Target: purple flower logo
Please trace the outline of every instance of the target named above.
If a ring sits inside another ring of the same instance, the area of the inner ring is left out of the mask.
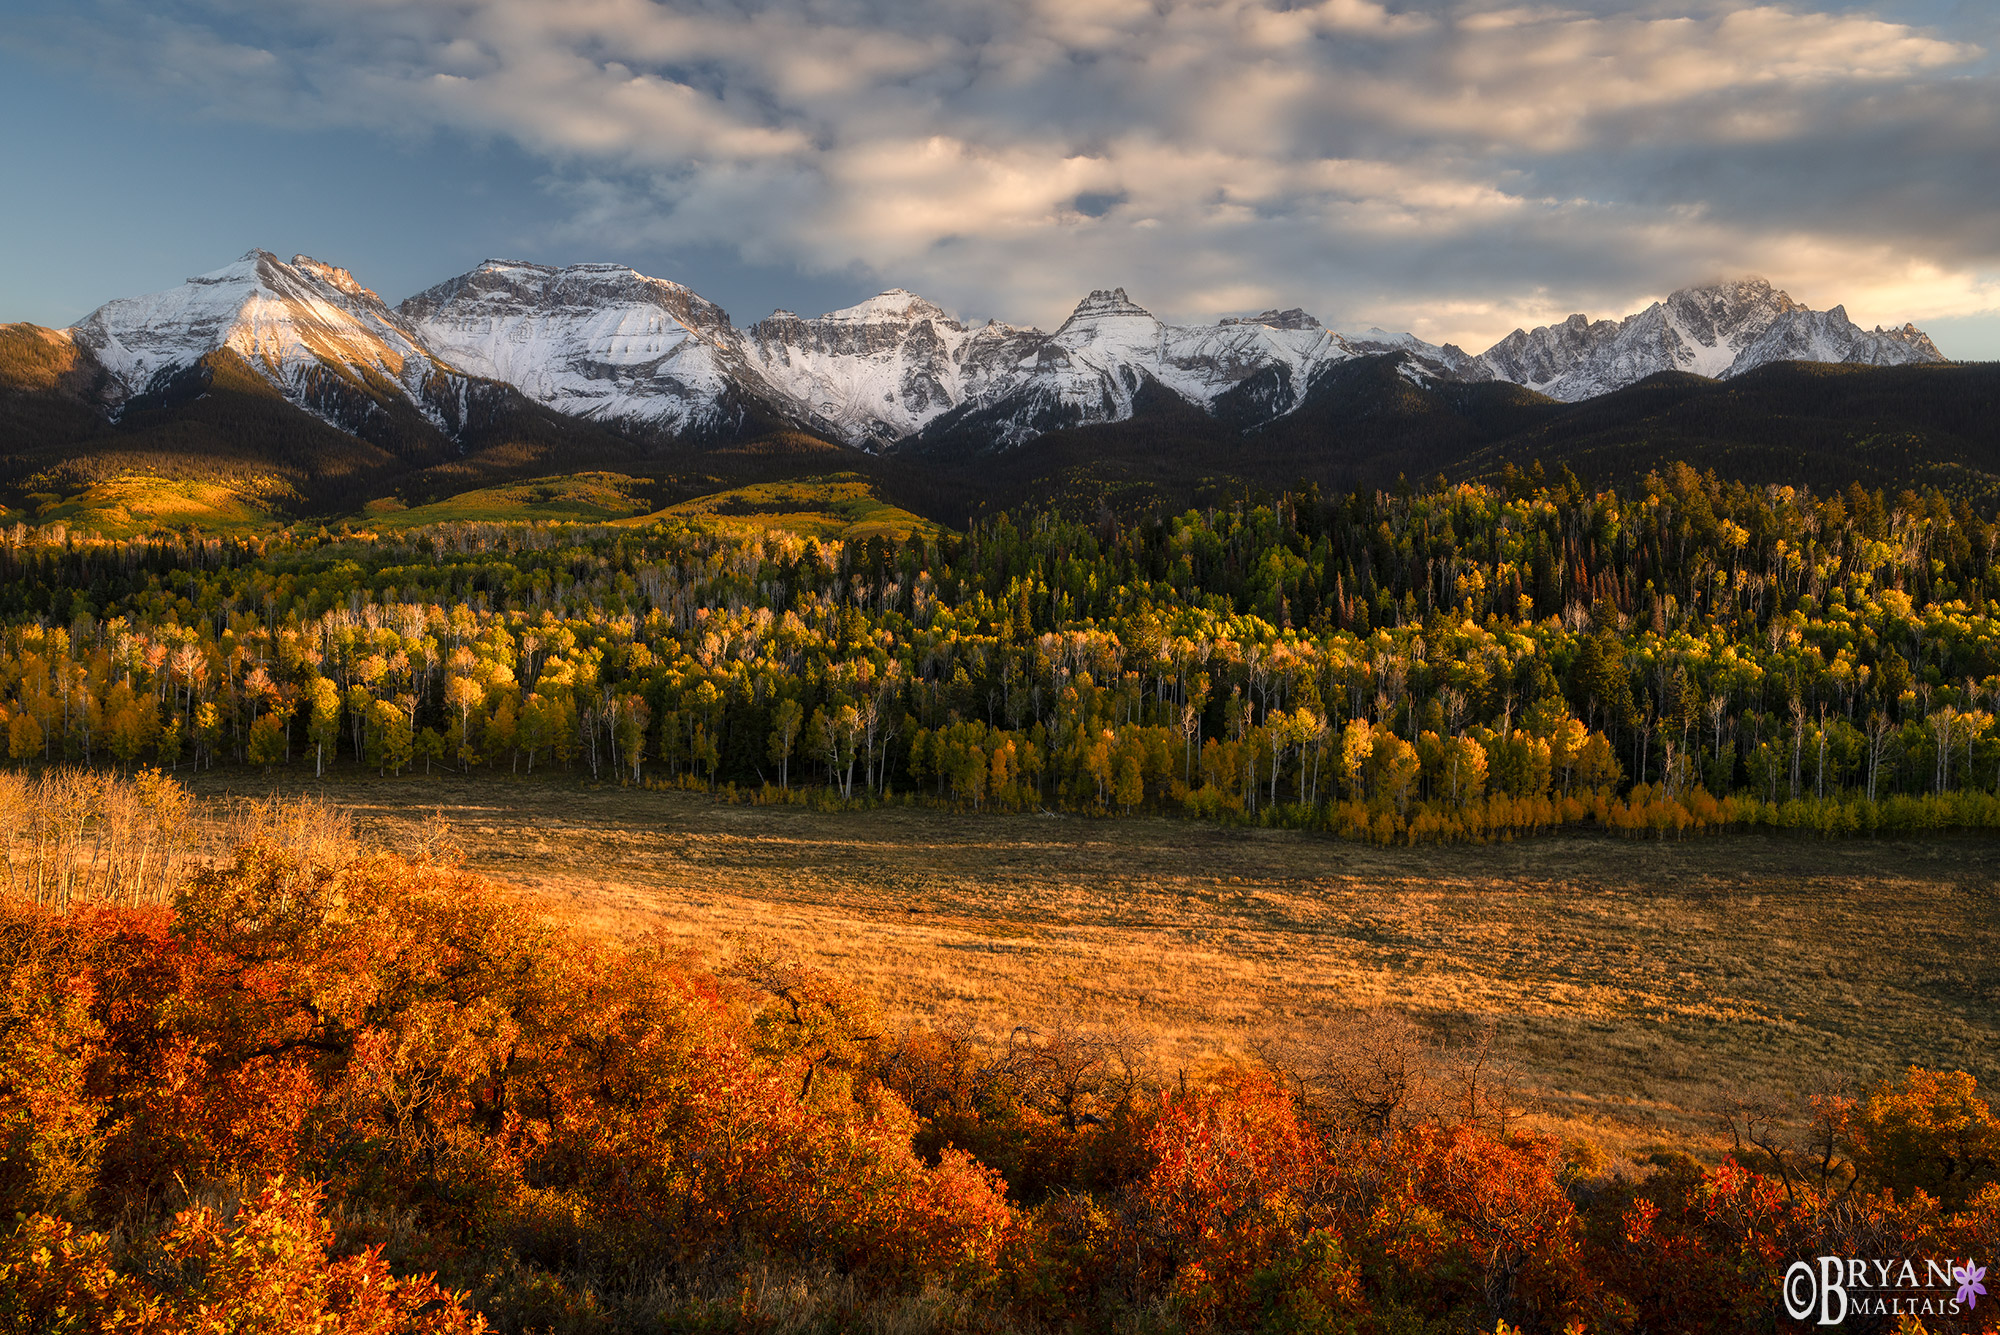
[[[1966,1304],[1969,1309],[1976,1308],[1978,1297],[1987,1293],[1983,1281],[1987,1272],[1985,1267],[1974,1268],[1969,1259],[1965,1266],[1952,1268],[1952,1278],[1960,1283],[1955,1300]]]

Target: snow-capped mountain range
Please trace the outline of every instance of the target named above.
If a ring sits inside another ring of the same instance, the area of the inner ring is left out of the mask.
[[[1584,318],[1512,334],[1479,356],[1379,329],[1342,334],[1295,308],[1198,326],[1165,324],[1117,289],[1093,291],[1053,333],[994,322],[968,327],[923,298],[899,289],[812,319],[781,310],[745,329],[688,287],[606,263],[556,268],[496,259],[390,307],[345,271],[300,255],[288,262],[258,251],[160,294],[109,302],[67,332],[104,367],[112,409],[222,349],[233,352],[296,405],[344,425],[329,407],[328,384],[362,387],[374,403],[399,396],[446,430],[467,385],[497,381],[554,411],[630,430],[694,437],[735,432],[754,410],[864,450],[941,437],[1005,447],[1058,427],[1127,419],[1148,383],[1247,427],[1292,412],[1326,368],[1357,357],[1399,353],[1401,374],[1419,382],[1509,381],[1569,402],[1608,392],[1669,369],[1725,378],[1780,359],[1883,365],[1944,360],[1928,337],[1914,328],[1862,331],[1839,308],[1815,313],[1757,278],[1687,288],[1620,322]]]
[[[1511,381],[1564,401],[1576,401],[1621,388],[1662,370],[1676,370],[1724,379],[1779,360],[1882,365],[1944,360],[1928,336],[1908,324],[1897,330],[1864,331],[1849,320],[1842,306],[1816,313],[1756,277],[1680,290],[1637,314],[1617,322],[1574,315],[1560,325],[1515,331],[1475,360],[1492,379]]]

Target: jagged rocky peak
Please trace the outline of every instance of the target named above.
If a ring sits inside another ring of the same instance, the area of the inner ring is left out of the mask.
[[[1078,304],[1068,318],[1055,332],[1052,340],[1059,346],[1074,349],[1090,344],[1129,345],[1134,348],[1156,341],[1163,336],[1165,326],[1147,310],[1131,301],[1123,288],[1095,290]]]
[[[362,285],[344,268],[324,263],[304,254],[296,254],[290,262],[293,268],[309,274],[351,296],[360,296],[377,301],[381,300],[375,293]]]
[[[1897,329],[1885,329],[1878,324],[1872,332],[1877,337],[1907,344],[1926,359],[1941,362],[1947,360],[1929,336],[1911,322]]]
[[[1664,303],[1682,332],[1692,336],[1697,343],[1710,346],[1724,342],[1748,327],[1766,328],[1773,321],[1793,311],[1806,309],[1760,277],[1751,276],[1734,280],[1717,280],[1675,291]]]
[[[1708,282],[1679,290],[1622,321],[1596,320],[1574,314],[1560,324],[1513,332],[1475,360],[1469,375],[1512,381],[1566,401],[1577,401],[1633,384],[1661,371],[1681,371],[1725,379],[1775,361],[1795,360],[1883,365],[1943,360],[1932,343],[1918,330],[1870,333],[1855,326],[1841,306],[1817,313],[1757,276]]]
[[[992,343],[995,335],[987,330],[971,333],[935,303],[896,287],[854,305],[807,319],[781,310],[750,328],[740,347],[746,363],[760,379],[765,400],[779,406],[812,429],[860,448],[871,448],[906,437],[963,403],[969,392],[967,363],[985,360],[967,350]]]
[[[1289,330],[1315,330],[1323,327],[1320,321],[1300,308],[1295,307],[1284,311],[1267,310],[1255,316],[1243,317],[1225,317],[1217,323],[1223,327],[1242,325],[1259,325],[1270,328]]]
[[[1120,287],[1107,290],[1102,289],[1094,290],[1078,303],[1072,314],[1072,318],[1079,315],[1098,314],[1147,315],[1151,313],[1130,300],[1125,289]]]

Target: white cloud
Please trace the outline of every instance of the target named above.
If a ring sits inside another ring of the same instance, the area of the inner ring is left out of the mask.
[[[565,236],[599,240],[608,258],[636,240],[733,245],[751,259],[839,272],[859,265],[967,312],[1051,322],[1088,288],[1119,282],[1164,312],[1197,318],[1264,304],[1304,304],[1331,319],[1380,320],[1477,347],[1526,320],[1622,310],[1683,280],[1753,268],[1811,298],[1887,320],[1995,309],[2000,239],[1962,216],[2000,203],[1989,160],[2000,122],[1984,49],[1963,34],[1801,6],[1623,1],[1548,7],[1329,0],[852,0],[848,4],[597,0],[300,0],[280,8],[239,0],[99,0],[96,22],[73,29],[95,60],[222,112],[268,121],[504,136],[545,157],[575,206]],[[1895,217],[1874,202],[1884,189],[1945,192]],[[1805,181],[1789,207],[1778,182]]]

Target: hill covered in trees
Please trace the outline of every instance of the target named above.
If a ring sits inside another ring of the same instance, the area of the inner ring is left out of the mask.
[[[1580,403],[1560,403],[1504,381],[1468,384],[1431,380],[1398,354],[1342,362],[1317,378],[1297,411],[1246,430],[1230,417],[1226,400],[1208,415],[1162,391],[1139,395],[1133,419],[1052,433],[1006,451],[981,451],[949,436],[910,448],[939,516],[954,524],[1000,509],[1057,505],[1073,515],[1174,513],[1311,483],[1327,493],[1393,488],[1399,479],[1497,482],[1503,467],[1569,469],[1596,485],[1632,490],[1669,459],[1748,483],[1806,485],[1827,493],[1858,483],[1869,490],[1932,486],[1953,496],[1992,502],[2000,497],[2000,368],[1985,364],[1876,368],[1780,362],[1725,381],[1672,372]]]
[[[82,540],[15,528],[1,556],[0,722],[15,762],[52,763],[566,770],[625,782],[694,785],[786,801],[802,785],[852,799],[1155,812],[1321,827],[1378,840],[1472,837],[1573,823],[1668,829],[1762,821],[1846,830],[1995,823],[2000,814],[2000,532],[1990,511],[1934,490],[1829,494],[1728,482],[1679,465],[1626,496],[1532,473],[1420,492],[1288,493],[1272,504],[1129,522],[998,515],[957,536],[931,531],[847,541],[714,528],[702,516],[635,527],[448,523],[346,538],[302,529],[251,538]]]

